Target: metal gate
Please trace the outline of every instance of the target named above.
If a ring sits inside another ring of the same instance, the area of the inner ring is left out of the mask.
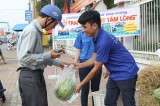
[[[133,39],[133,50],[130,50],[130,51],[135,58],[137,58],[145,60],[149,60],[158,61],[160,60],[157,56],[155,52],[159,48],[160,42],[160,0],[149,0],[151,1],[146,3],[140,4],[141,21],[140,24],[141,35],[139,36],[134,36]],[[134,0],[131,5],[132,5],[138,2],[145,1],[143,0]]]

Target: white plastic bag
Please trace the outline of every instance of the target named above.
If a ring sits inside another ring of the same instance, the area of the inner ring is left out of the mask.
[[[76,98],[77,98],[77,94],[75,97],[75,95],[76,79],[74,73],[73,66],[74,68],[73,64],[69,66],[67,66],[69,67],[65,66],[62,73],[59,77],[57,81],[54,89],[54,93],[57,98],[63,101],[65,101],[69,100],[69,104],[70,103]],[[70,100],[71,99],[73,100]]]

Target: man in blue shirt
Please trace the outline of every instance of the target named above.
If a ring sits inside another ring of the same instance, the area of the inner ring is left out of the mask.
[[[86,61],[91,58],[91,57],[93,53],[94,48],[93,39],[92,37],[87,37],[84,32],[79,32],[77,36],[75,41],[74,46],[76,49],[74,60],[74,63],[82,63]],[[90,84],[89,82],[83,86],[81,92],[81,106],[88,106],[88,96],[90,88]],[[99,89],[100,83],[102,70],[100,68],[100,70],[94,77],[91,81],[91,90],[92,92],[100,90]],[[82,68],[79,69],[79,70],[75,70],[76,78],[78,75],[78,71],[79,71],[79,75],[80,81],[83,81],[84,79],[92,69],[94,67],[93,65],[88,67]],[[92,102],[93,106],[94,106],[93,97],[92,98]]]
[[[135,106],[135,100],[134,96],[135,92],[135,88],[137,79],[137,73],[139,69],[134,59],[127,49],[123,46],[119,40],[115,37],[101,28],[101,24],[100,15],[97,11],[90,10],[83,13],[81,15],[78,20],[82,27],[83,32],[89,37],[93,37],[94,45],[94,52],[92,56],[87,62],[81,63],[77,63],[74,65],[78,68],[86,67],[94,64],[94,67],[87,76],[81,83],[77,85],[76,90],[76,92],[80,92],[80,90],[84,85],[90,81],[102,66],[103,64],[109,72],[109,78],[106,87],[105,106],[116,106],[117,104],[117,100],[120,93],[121,91],[123,104],[125,106]]]

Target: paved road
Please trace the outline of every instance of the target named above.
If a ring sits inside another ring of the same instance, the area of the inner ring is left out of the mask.
[[[4,49],[3,53],[6,60],[7,64],[2,64],[4,63],[0,62],[0,80],[2,81],[3,85],[6,89],[5,93],[7,101],[4,103],[3,104],[0,100],[0,106],[21,106],[21,101],[18,89],[18,80],[19,72],[16,72],[17,66],[18,68],[17,61],[16,52],[14,51],[8,51]],[[56,68],[58,73],[59,72],[62,70],[53,66],[49,66],[45,68],[44,76],[45,76],[46,83],[48,94],[48,102],[49,106],[80,106],[80,100],[79,96],[74,102],[70,104],[67,102],[62,102],[55,97],[53,93],[54,86],[56,82],[56,80],[54,80],[48,79],[48,76],[53,75],[55,74],[55,70]],[[72,59],[70,55],[63,55],[60,59],[60,60],[67,61],[72,61]],[[101,89],[103,89],[105,88],[106,80],[102,79],[101,84]],[[91,106],[91,93],[89,97],[89,99],[90,101],[89,106]],[[78,82],[79,82],[78,78],[77,81]]]
[[[3,52],[6,51],[7,51],[7,43],[2,43],[4,44],[0,45],[0,47]]]

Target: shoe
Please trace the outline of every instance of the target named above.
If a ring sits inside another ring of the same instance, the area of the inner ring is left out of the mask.
[[[6,100],[6,98],[4,94],[2,96],[2,102],[5,102]]]

